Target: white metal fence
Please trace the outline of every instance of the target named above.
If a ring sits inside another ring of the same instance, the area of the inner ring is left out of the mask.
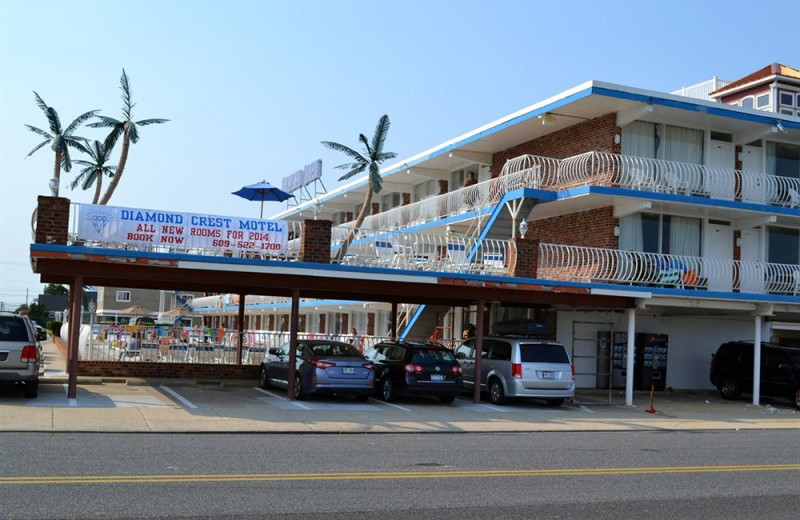
[[[118,325],[96,324],[90,334],[86,336],[79,348],[79,359],[90,361],[143,362],[206,364],[237,364],[239,335],[237,330],[217,328],[155,326],[138,328],[135,332]],[[241,353],[241,365],[259,365],[271,348],[278,348],[290,342],[290,332],[282,332],[258,330],[248,330],[244,332]],[[354,345],[359,351],[364,352],[379,342],[388,340],[388,336],[381,336],[300,332],[297,336],[299,340],[323,339],[346,342]],[[454,346],[450,340],[445,346]]]
[[[796,295],[800,292],[800,266],[796,265],[650,253],[631,251],[542,243],[540,247],[540,254],[537,277],[544,279],[625,284],[667,288],[692,289],[761,294],[766,293]]]
[[[512,276],[516,265],[516,243],[512,240],[485,239],[481,240],[463,236],[439,235],[403,232],[379,233],[367,230],[364,237],[359,232],[359,238],[351,244],[342,263],[348,265],[392,268],[397,269],[482,274],[504,276]],[[347,228],[338,228],[332,235],[339,236],[346,232]]]

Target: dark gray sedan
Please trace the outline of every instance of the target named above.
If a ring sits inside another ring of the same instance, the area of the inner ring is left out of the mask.
[[[350,344],[338,341],[320,340],[298,340],[294,392],[295,398],[299,400],[305,399],[309,394],[322,393],[341,395],[354,395],[358,401],[366,401],[373,392],[374,384],[374,365]],[[288,388],[290,344],[286,343],[283,347],[270,349],[269,354],[261,363],[259,381],[262,388],[272,386]]]

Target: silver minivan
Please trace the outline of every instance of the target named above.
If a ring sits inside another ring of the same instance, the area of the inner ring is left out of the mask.
[[[491,402],[495,404],[503,404],[509,398],[533,398],[544,399],[549,406],[557,407],[563,404],[564,400],[573,398],[575,391],[574,368],[565,347],[559,343],[549,340],[525,337],[489,336],[483,338],[481,365],[481,390],[487,391]],[[464,384],[465,389],[473,389],[475,382],[475,347],[476,341],[474,337],[465,342],[456,349],[455,355],[462,367]]]
[[[32,322],[25,316],[8,312],[0,312],[0,383],[24,383],[25,398],[36,398],[38,394],[38,381],[40,365],[40,358],[39,347]]]

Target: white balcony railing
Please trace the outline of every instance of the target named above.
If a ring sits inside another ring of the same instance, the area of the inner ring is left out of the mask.
[[[478,241],[469,237],[400,232],[377,232],[360,230],[359,238],[350,245],[342,264],[358,266],[381,267],[393,269],[482,274],[500,276],[513,276],[516,263],[516,243],[512,240],[485,239]],[[340,236],[346,232],[348,228],[335,228],[333,236]]]
[[[668,288],[691,289],[762,294],[766,293],[796,295],[800,294],[800,265],[770,263],[648,253],[641,252],[544,243],[540,247],[540,254],[537,277],[542,279],[623,284]]]

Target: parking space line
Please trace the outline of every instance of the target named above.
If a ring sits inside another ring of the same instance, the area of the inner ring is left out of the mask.
[[[286,397],[283,395],[276,394],[274,393],[266,390],[259,387],[255,387],[254,390],[274,398],[281,398]]]
[[[186,407],[191,409],[195,409],[198,407],[192,403],[187,399],[182,396],[173,390],[165,386],[160,386],[160,388],[171,395],[180,402]]]
[[[375,401],[376,401],[387,406],[388,406],[405,411],[409,412],[412,410],[407,408],[406,408],[390,403],[383,401],[384,400],[375,399]]]
[[[579,405],[578,407],[583,411],[587,413],[591,413],[594,414],[595,412],[584,405]]]

